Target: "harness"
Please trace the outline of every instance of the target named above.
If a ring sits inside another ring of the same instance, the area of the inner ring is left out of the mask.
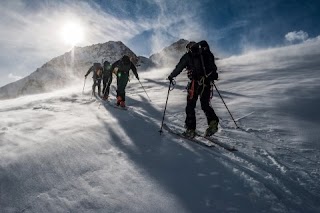
[[[205,84],[205,80],[214,72],[212,71],[207,74],[206,71],[202,54],[200,54],[200,58],[202,67],[204,74],[197,82],[199,86],[197,89],[199,90],[201,88],[200,96],[202,96],[205,86],[210,86],[212,88],[212,84],[208,85]],[[194,84],[196,80],[193,79],[191,83],[191,88],[189,90],[189,99],[192,99],[194,95]],[[194,56],[193,58],[191,54],[191,58],[192,66],[194,69],[196,66],[195,67]],[[213,91],[211,88],[212,92],[213,94]],[[211,97],[209,98],[212,98],[212,94]]]

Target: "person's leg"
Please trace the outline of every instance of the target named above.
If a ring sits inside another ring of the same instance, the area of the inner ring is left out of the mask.
[[[209,86],[205,86],[205,87],[203,90],[202,94],[200,94],[200,97],[201,107],[205,114],[207,118],[208,127],[205,134],[209,136],[215,133],[218,129],[219,118],[218,118],[210,104],[210,88]]]
[[[128,79],[126,78],[119,78],[118,76],[117,87],[117,104],[120,104],[125,105],[125,89],[128,82]]]
[[[106,86],[105,97],[108,98],[110,90],[110,86],[112,82],[112,75],[110,75],[108,79],[107,85]]]
[[[106,87],[108,80],[108,79],[104,77],[102,81],[103,87],[102,91],[103,97],[105,97],[106,91]]]
[[[101,97],[101,79],[99,79],[97,80],[98,92],[98,96]]]
[[[192,82],[190,85],[190,88],[188,88],[187,103],[187,105],[185,109],[186,115],[185,125],[187,130],[189,129],[194,130],[196,129],[196,122],[195,109],[198,98],[197,88],[198,86],[196,82]]]
[[[92,91],[93,95],[96,95],[95,91],[96,85],[96,81],[97,80],[93,79]]]

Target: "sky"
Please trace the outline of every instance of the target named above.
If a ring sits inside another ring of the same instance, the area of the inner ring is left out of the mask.
[[[320,116],[318,112],[320,107],[320,77],[319,73],[320,39],[311,39],[303,43],[251,52],[238,56],[233,56],[217,61],[219,69],[219,79],[215,84],[229,109],[239,128],[237,129],[218,93],[214,89],[211,103],[219,119],[219,131],[212,137],[220,142],[238,148],[238,152],[229,152],[216,145],[212,148],[207,148],[173,135],[164,130],[162,135],[159,134],[169,83],[166,78],[172,70],[168,68],[150,70],[140,74],[140,82],[132,78],[126,87],[126,104],[129,110],[120,110],[111,106],[116,100],[116,80],[113,81],[110,90],[110,103],[101,102],[91,96],[92,80],[88,78],[85,87],[82,82],[73,82],[73,87],[53,92],[19,97],[14,99],[0,100],[0,213],[23,212],[134,212],[140,213],[159,212],[206,213],[219,212],[316,213],[320,212],[320,133]],[[176,79],[176,85],[169,94],[164,123],[180,132],[184,130],[186,98],[187,72],[182,72]],[[199,101],[196,107],[197,130],[203,134],[208,125]],[[41,79],[46,82],[53,76],[44,74]]]
[[[3,0],[0,4],[1,17],[0,22],[0,87],[28,75],[51,59],[71,50],[74,45],[81,46],[120,40],[138,55],[149,56],[181,38],[198,41],[203,39],[207,40],[216,56],[223,57],[242,54],[249,51],[304,42],[320,35],[319,17],[320,11],[320,2],[313,0],[279,0],[275,1],[263,0],[258,1],[250,0],[201,0],[197,1],[187,0],[89,0],[59,0],[55,1],[43,0]]]

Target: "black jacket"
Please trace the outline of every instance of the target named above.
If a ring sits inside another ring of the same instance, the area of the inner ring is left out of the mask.
[[[196,53],[188,52],[183,55],[178,63],[175,68],[170,75],[171,77],[175,77],[181,73],[183,69],[187,68],[187,70],[192,72],[191,78],[195,80],[199,80],[203,77],[204,77],[210,81],[216,80],[218,77],[217,71],[217,67],[215,63],[214,55],[209,51],[207,51],[200,54],[201,53]]]
[[[124,63],[121,59],[113,63],[111,67],[111,71],[114,71],[115,68],[118,68],[118,70],[116,74],[118,78],[120,76],[129,78],[129,74],[130,68],[138,80],[139,78],[137,71],[137,70],[134,64],[130,61],[128,63]]]

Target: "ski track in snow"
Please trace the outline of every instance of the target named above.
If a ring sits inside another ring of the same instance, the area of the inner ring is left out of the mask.
[[[226,152],[222,149],[219,150],[226,153],[223,154],[228,158],[223,158],[222,162],[228,167],[245,179],[256,191],[257,194],[270,196],[272,197],[266,197],[268,201],[274,199],[276,204],[276,200],[280,200],[284,204],[273,208],[279,208],[283,211],[290,211],[294,209],[298,212],[306,211],[305,207],[300,207],[295,203],[308,203],[308,206],[313,206],[317,205],[318,197],[317,191],[313,189],[313,193],[310,193],[307,188],[304,188],[305,185],[300,182],[302,181],[295,182],[302,177],[290,177],[290,170],[294,170],[294,168],[290,168],[280,161],[276,160],[276,157],[269,153],[267,150],[256,147],[249,147],[245,145],[249,141],[259,142],[259,138],[255,135],[247,135],[245,139],[234,139],[228,132],[228,130],[222,129],[224,133],[223,136],[215,136],[221,141],[228,144],[233,144],[240,152]],[[305,182],[309,182],[310,180],[306,179]],[[318,181],[312,179],[311,182]],[[247,153],[248,150],[253,153]],[[312,211],[312,209],[306,210],[308,211]],[[287,210],[286,208],[290,206]]]

